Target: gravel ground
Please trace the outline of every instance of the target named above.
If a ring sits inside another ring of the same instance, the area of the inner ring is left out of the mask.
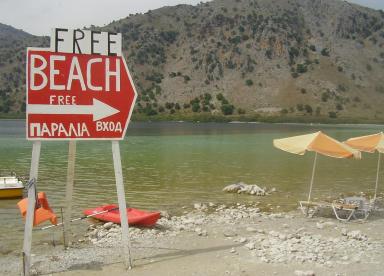
[[[347,223],[340,222],[331,217],[322,217],[306,218],[298,211],[286,213],[262,213],[257,206],[247,206],[239,204],[230,207],[222,205],[208,204],[194,204],[194,210],[181,216],[170,216],[165,212],[156,227],[151,229],[130,227],[131,251],[134,266],[128,275],[287,275],[384,275],[384,270],[381,265],[384,261],[384,217],[379,211],[366,221],[354,221]],[[56,246],[46,243],[34,248],[32,272],[37,275],[127,275],[122,259],[121,237],[120,226],[110,223],[104,224],[90,224],[84,236],[76,239],[70,248],[64,251],[62,246]],[[15,252],[0,257],[0,275],[19,275],[21,266],[19,253]]]

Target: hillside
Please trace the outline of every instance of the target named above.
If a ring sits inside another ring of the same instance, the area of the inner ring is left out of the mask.
[[[26,47],[45,47],[49,46],[49,37],[37,37],[7,25],[0,23],[0,114],[7,115],[22,115],[25,111],[25,69]]]
[[[338,0],[217,0],[195,6],[183,5],[162,8],[142,14],[131,15],[99,29],[107,31],[121,32],[123,36],[123,50],[140,95],[135,110],[136,118],[170,115],[174,119],[193,114],[214,115],[241,115],[256,118],[260,116],[277,116],[288,119],[306,119],[314,121],[335,118],[362,121],[379,121],[384,119],[384,85],[381,81],[384,70],[384,13]],[[7,40],[0,39],[0,113],[23,113],[25,46],[48,45],[48,38],[35,37],[16,30],[18,34]],[[4,25],[0,25],[0,38],[4,32]]]

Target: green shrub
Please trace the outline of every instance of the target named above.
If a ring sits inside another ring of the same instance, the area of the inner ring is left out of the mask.
[[[146,109],[145,107],[145,114],[148,116],[153,116],[158,114],[156,110],[152,109],[151,107],[147,107]]]
[[[296,109],[299,111],[303,111],[304,109],[304,108],[303,104],[297,104]]]
[[[230,104],[224,104],[221,106],[221,110],[224,115],[232,115],[234,110],[234,106]]]
[[[179,34],[178,32],[174,31],[169,31],[165,32],[160,32],[160,37],[166,41],[167,42],[171,44],[175,42]]]
[[[296,72],[300,74],[307,72],[307,66],[304,64],[297,64],[297,67]]]
[[[329,50],[328,48],[323,48],[321,52],[321,53],[323,56],[327,56],[328,57],[330,55]]]
[[[339,84],[337,89],[339,90],[337,91],[342,91],[343,92],[347,91],[347,87],[342,84]]]
[[[204,95],[204,99],[205,103],[209,104],[209,103],[212,98],[212,97],[209,93],[205,93]]]
[[[200,104],[200,99],[196,97],[197,98],[195,98],[189,102],[191,103],[189,104],[193,105],[195,103]]]
[[[192,105],[192,111],[195,112],[199,112],[200,110],[200,104],[196,102],[195,101]]]
[[[323,102],[327,102],[327,101],[329,98],[329,93],[325,92],[323,92],[321,96],[321,98]]]
[[[146,79],[146,80],[153,81],[157,83],[161,83],[163,78],[165,77],[160,73],[156,72],[153,72],[152,75],[147,76]]]
[[[246,113],[245,109],[240,108],[239,107],[237,111],[238,113],[239,114],[241,115]]]
[[[271,49],[267,49],[269,50],[266,50],[265,54],[268,59],[272,59],[273,55],[273,53]]]
[[[313,112],[313,110],[311,106],[307,104],[304,106],[305,111],[310,114],[314,113]]]
[[[172,109],[174,107],[174,103],[171,103],[167,102],[166,104],[165,102],[165,107],[168,109]]]
[[[330,118],[337,118],[337,113],[332,111],[328,113]]]
[[[224,98],[223,94],[221,93],[220,93],[216,95],[217,100],[222,101]]]
[[[247,79],[245,82],[246,85],[248,86],[252,86],[253,85],[253,81],[251,79]]]

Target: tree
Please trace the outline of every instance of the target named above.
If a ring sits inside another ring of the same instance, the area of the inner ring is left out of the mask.
[[[312,114],[313,112],[313,110],[311,106],[307,104],[304,106],[304,107],[307,113]]]
[[[252,86],[253,85],[253,81],[251,79],[247,79],[245,83],[247,86]]]
[[[298,111],[303,111],[304,109],[304,108],[303,104],[297,104],[296,108],[297,108]]]
[[[239,114],[241,115],[246,113],[245,109],[240,108],[239,107],[237,111],[238,113]]]
[[[224,115],[232,115],[234,110],[234,106],[230,104],[224,104],[221,106],[221,110]]]
[[[307,72],[307,66],[304,64],[297,64],[297,68],[296,72],[301,74]]]
[[[329,54],[329,49],[327,48],[323,48],[321,52],[322,55],[325,56],[329,56],[330,52]]]
[[[195,101],[192,105],[192,111],[195,112],[199,112],[200,110],[200,104],[196,102]]]
[[[224,98],[223,94],[221,93],[220,93],[216,95],[217,100],[222,101]]]

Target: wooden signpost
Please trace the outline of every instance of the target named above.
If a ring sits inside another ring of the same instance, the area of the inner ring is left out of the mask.
[[[123,141],[137,95],[134,85],[121,50],[121,34],[95,31],[62,29],[57,28],[52,31],[50,48],[28,48],[27,52],[26,85],[27,92],[26,109],[26,138],[33,141],[33,145],[30,178],[37,182],[38,170],[41,142],[47,140],[69,140],[68,164],[65,203],[64,224],[64,232],[65,248],[70,244],[70,225],[75,172],[76,140],[111,140],[117,192],[121,223],[124,261],[127,268],[132,266],[130,251],[129,229],[127,216],[123,177],[119,145],[119,139]],[[28,207],[25,225],[23,253],[23,275],[30,275],[32,231],[34,217],[36,185],[32,185],[28,192]]]

